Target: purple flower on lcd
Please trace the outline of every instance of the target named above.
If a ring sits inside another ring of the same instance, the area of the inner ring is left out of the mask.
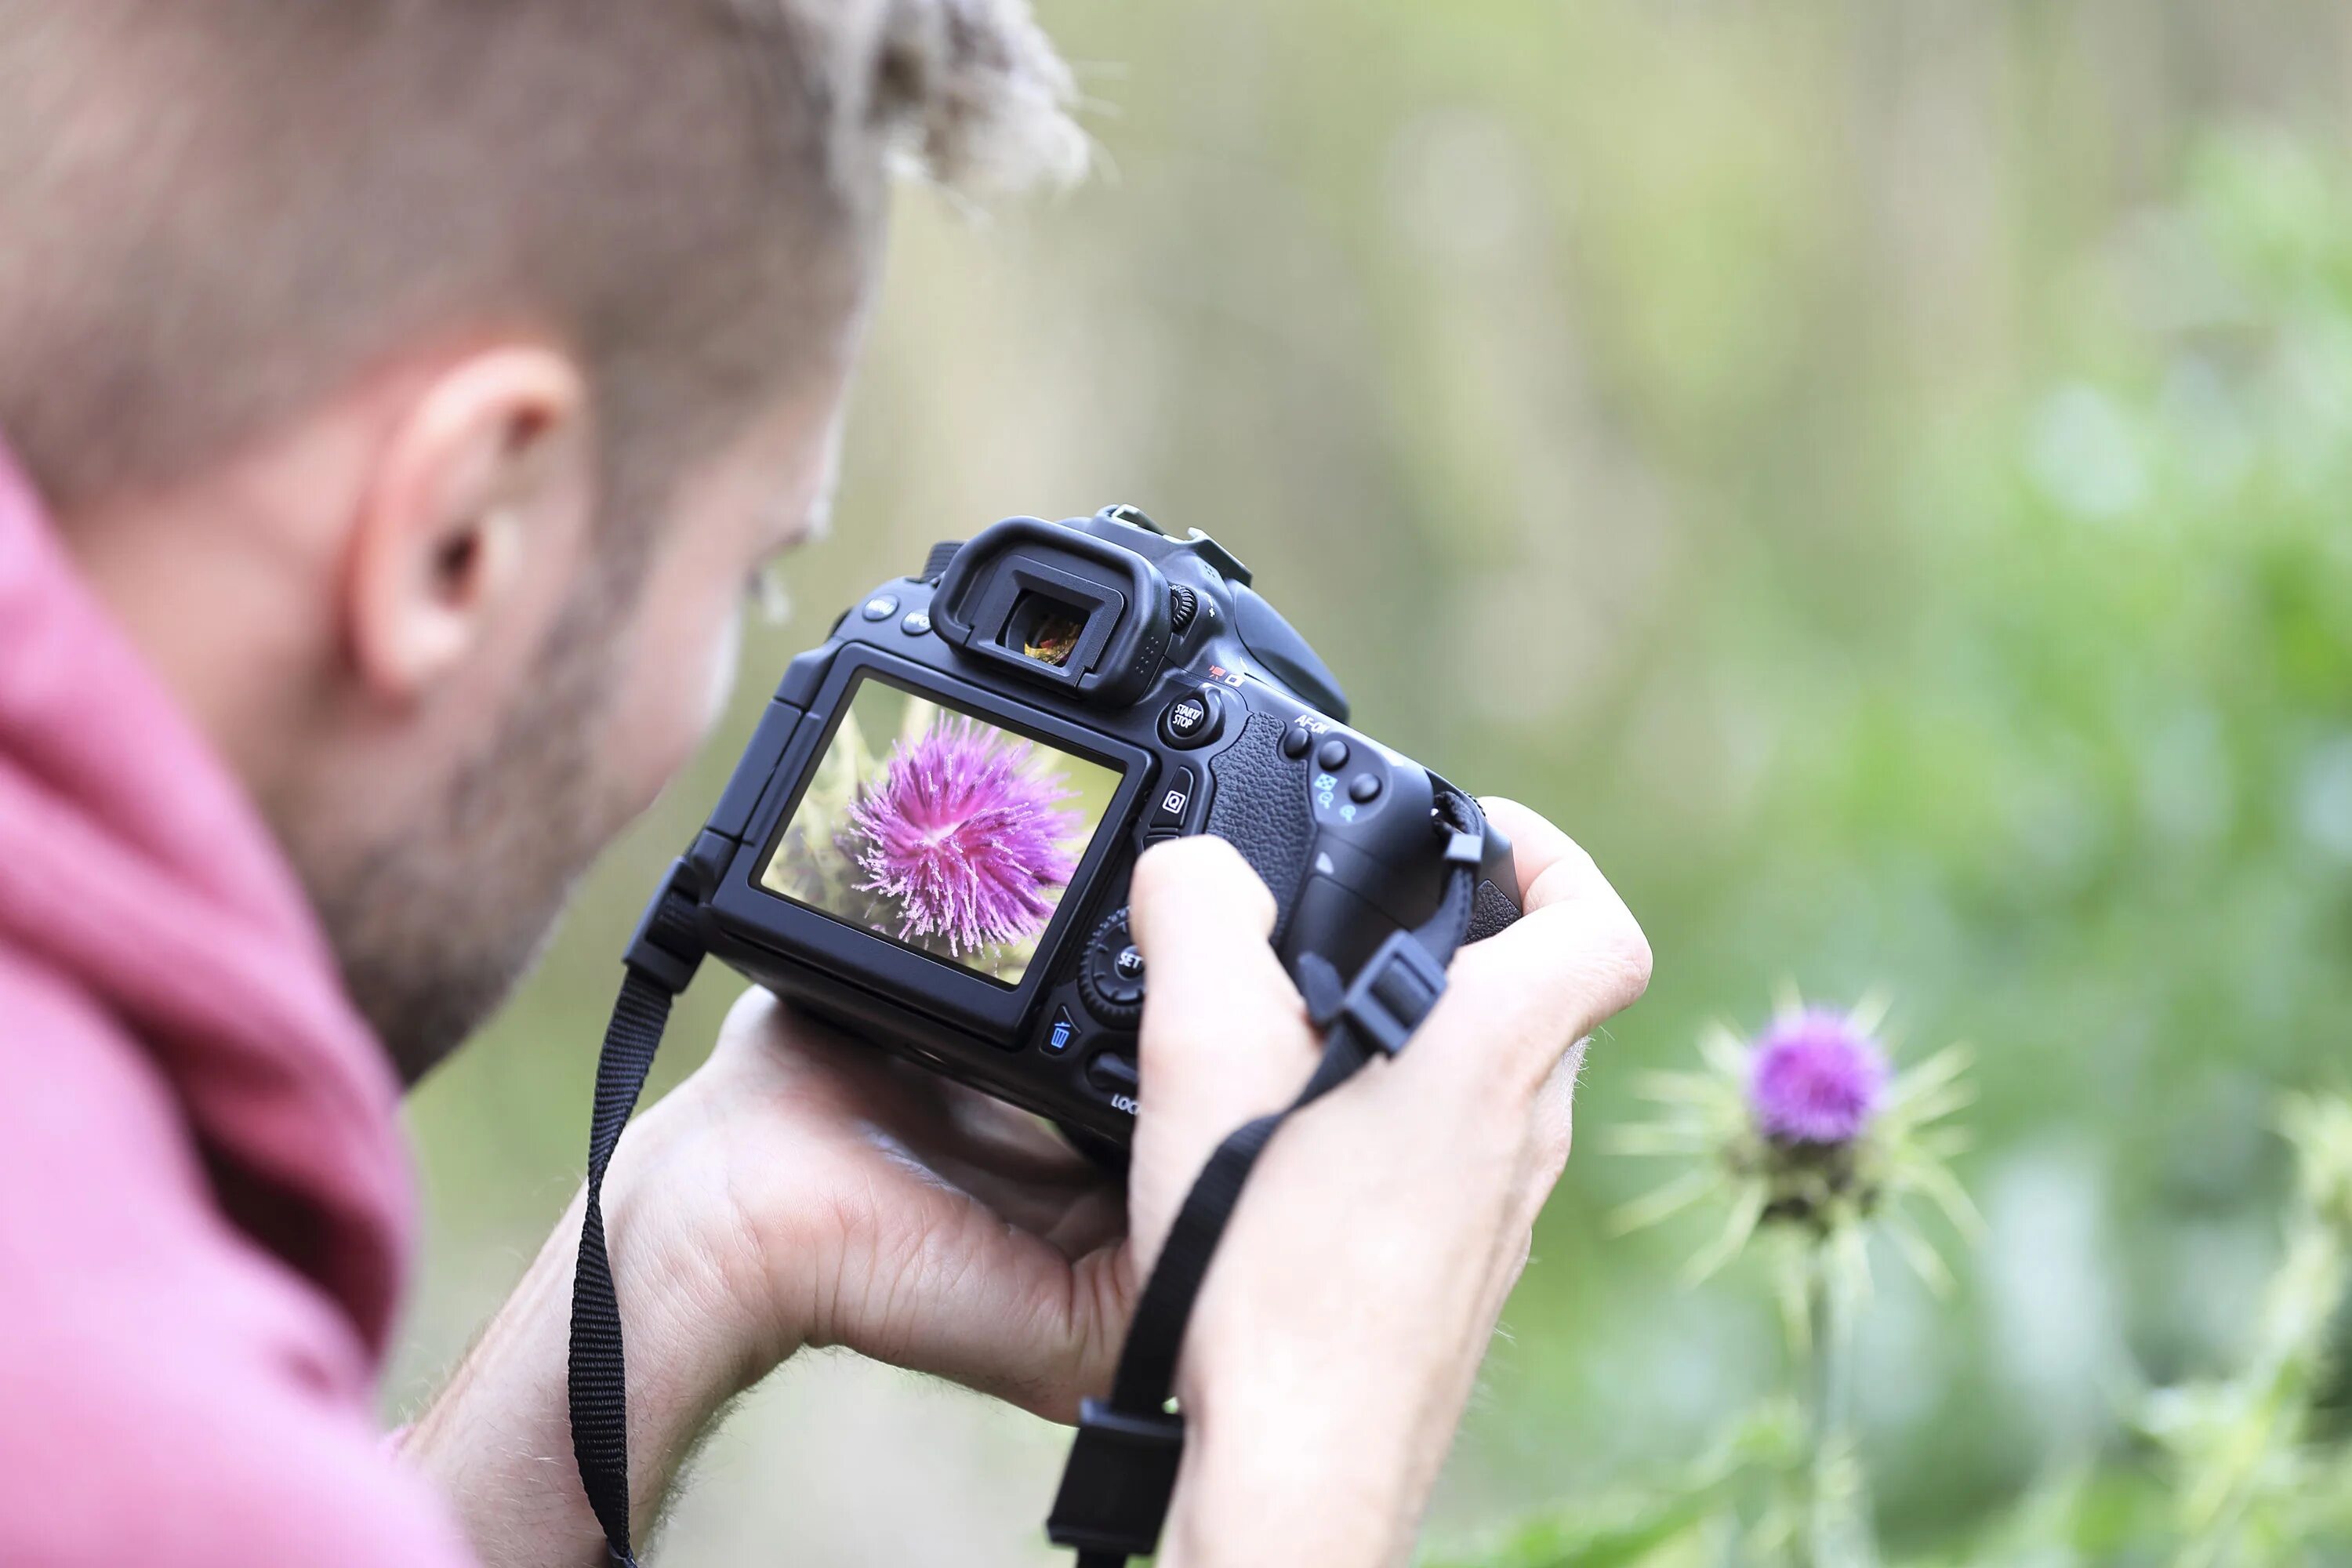
[[[1748,1068],[1747,1100],[1757,1128],[1767,1137],[1782,1142],[1825,1145],[1850,1142],[1865,1129],[1880,1108],[1888,1082],[1888,1063],[1880,1047],[1845,1014],[1822,1009],[1809,1009],[1781,1016],[1757,1041]]]
[[[900,917],[899,940],[942,939],[951,953],[963,954],[1034,937],[1044,930],[1075,868],[1079,814],[1060,808],[1069,794],[1032,769],[1033,746],[964,719],[939,721],[914,741],[895,743],[882,777],[849,810],[851,849],[866,878],[858,886],[895,903]]]

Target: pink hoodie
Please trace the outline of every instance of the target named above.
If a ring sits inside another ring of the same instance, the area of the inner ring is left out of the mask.
[[[445,1564],[468,1560],[444,1508],[383,1449],[372,1406],[413,1238],[413,1190],[395,1119],[398,1090],[383,1051],[351,1006],[298,883],[250,804],[76,577],[36,498],[0,452],[0,1563],[28,1564]]]

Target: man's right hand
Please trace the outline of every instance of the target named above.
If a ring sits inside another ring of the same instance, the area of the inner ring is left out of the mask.
[[[1588,1034],[1642,994],[1650,974],[1650,951],[1638,925],[1588,856],[1538,816],[1504,800],[1486,805],[1514,843],[1526,917],[1458,954],[1444,998],[1397,1059],[1378,1063],[1288,1122],[1260,1159],[1212,1267],[1187,1337],[1178,1388],[1190,1435],[1160,1563],[1181,1568],[1277,1561],[1364,1568],[1404,1561],[1504,1300],[1527,1259],[1534,1219],[1569,1156],[1573,1089]],[[1132,898],[1135,933],[1152,974],[1140,1043],[1143,1083],[1129,1204],[1139,1264],[1150,1267],[1195,1174],[1218,1142],[1244,1121],[1289,1103],[1312,1069],[1320,1047],[1297,994],[1268,943],[1275,906],[1261,881],[1223,840],[1197,837],[1153,849],[1138,865]]]

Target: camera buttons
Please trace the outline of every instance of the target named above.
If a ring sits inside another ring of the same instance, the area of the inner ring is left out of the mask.
[[[918,637],[929,634],[933,626],[929,611],[922,609],[908,611],[899,623],[899,629],[906,634]]]
[[[1280,748],[1285,757],[1294,761],[1305,757],[1314,746],[1314,734],[1306,728],[1302,721],[1286,727]]]
[[[1097,1055],[1087,1063],[1086,1075],[1090,1084],[1100,1093],[1131,1101],[1139,1088],[1139,1073],[1136,1063],[1130,1058],[1108,1051]]]
[[[870,622],[878,622],[888,618],[898,612],[899,602],[896,595],[885,594],[874,596],[866,601],[861,607],[862,617]]]
[[[1368,804],[1379,797],[1383,786],[1381,778],[1369,772],[1358,773],[1349,783],[1349,793],[1350,799],[1359,804]]]
[[[1160,794],[1146,832],[1151,837],[1172,837],[1183,833],[1198,785],[1196,773],[1191,767],[1178,768]]]
[[[1145,991],[1145,963],[1129,932],[1128,910],[1121,908],[1105,919],[1093,932],[1079,967],[1079,990],[1087,1010],[1105,1025],[1131,1027],[1140,1017]]]
[[[1335,773],[1347,763],[1351,752],[1346,742],[1336,736],[1323,742],[1317,753],[1318,765],[1325,772]]]
[[[1065,1055],[1078,1038],[1078,1026],[1066,1007],[1056,1009],[1055,1016],[1040,1047],[1045,1055],[1057,1057]]]
[[[1205,687],[1180,697],[1162,712],[1159,727],[1163,740],[1171,746],[1188,749],[1212,742],[1222,731],[1223,721],[1222,703],[1214,690]]]

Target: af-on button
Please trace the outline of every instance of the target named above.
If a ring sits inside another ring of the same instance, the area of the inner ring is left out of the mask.
[[[1209,743],[1222,731],[1223,721],[1222,701],[1213,689],[1204,687],[1180,696],[1164,710],[1160,721],[1160,737],[1171,746],[1187,750]]]

